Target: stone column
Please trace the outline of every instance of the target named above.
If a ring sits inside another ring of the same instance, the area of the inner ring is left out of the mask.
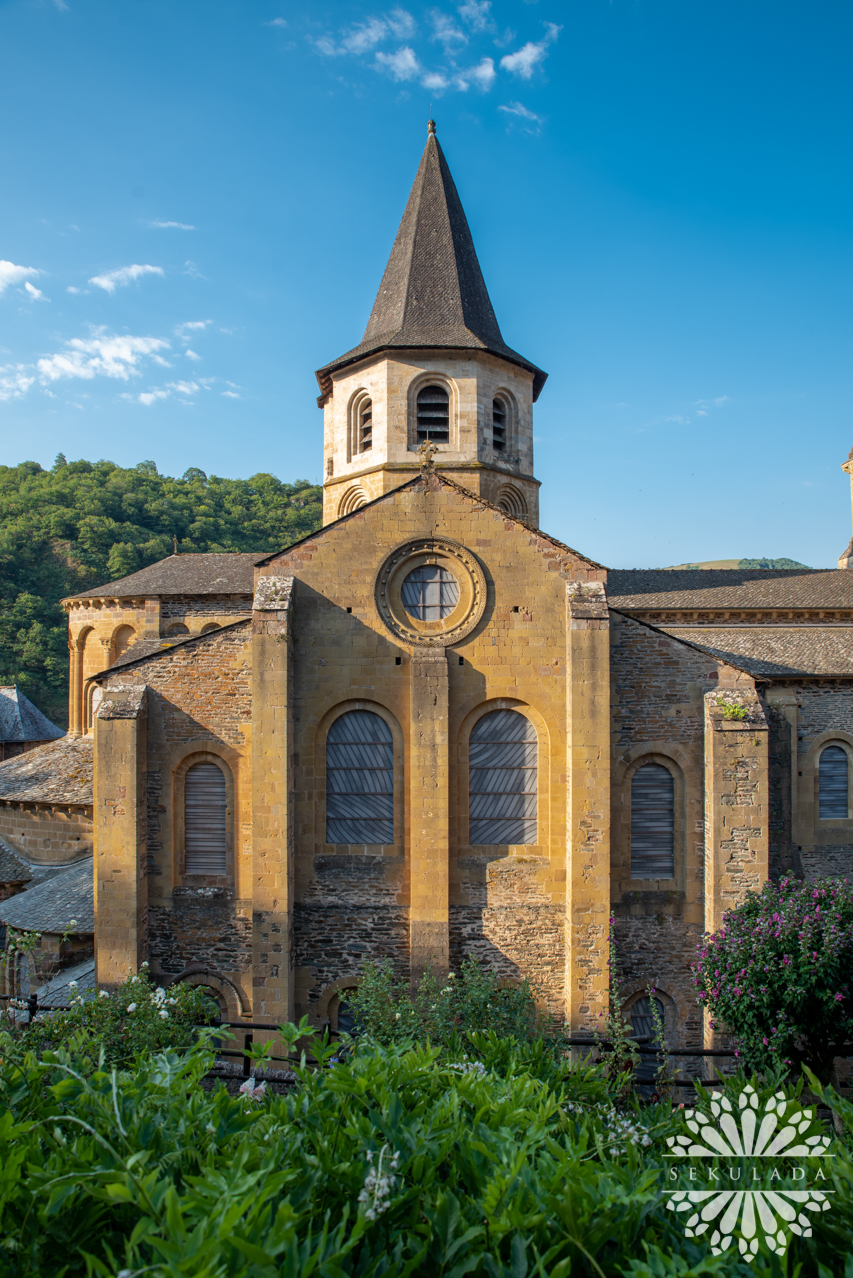
[[[411,733],[408,765],[409,785],[409,827],[407,839],[410,877],[410,973],[414,983],[429,966],[438,977],[443,977],[449,969],[449,766],[448,743],[448,671],[446,650],[442,647],[414,649],[410,669],[410,711]]]
[[[96,984],[113,989],[139,968],[147,953],[146,800],[147,729],[144,684],[106,689],[95,723],[94,774],[94,859]]]
[[[69,639],[70,661],[69,688],[69,735],[75,737],[83,735],[82,697],[83,693],[83,669],[84,653],[77,640]]]
[[[567,842],[566,938],[567,942],[566,1015],[573,1031],[597,1025],[599,1013],[607,1010],[609,977],[610,855],[610,681],[609,612],[602,582],[568,581],[567,590]]]
[[[292,705],[292,603],[294,578],[259,577],[253,607],[252,672],[252,876],[253,930],[253,1019],[276,1025],[293,1018],[293,986],[290,962],[294,875],[292,767],[293,740]]]

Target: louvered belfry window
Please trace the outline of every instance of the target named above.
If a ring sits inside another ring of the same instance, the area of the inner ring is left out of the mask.
[[[417,442],[449,442],[449,393],[444,387],[437,385],[429,385],[419,391],[417,397]]]
[[[511,710],[500,710],[484,715],[476,724],[471,734],[469,749],[469,840],[471,845],[532,844],[537,843],[537,736],[533,724],[521,713]]]
[[[366,711],[352,711],[342,715],[334,721],[327,738],[326,755],[326,844],[392,844],[394,837],[393,806],[393,739],[388,725],[376,714]]]
[[[505,404],[499,399],[493,399],[493,428],[492,432],[493,438],[493,448],[497,451],[504,451],[506,443],[506,426],[507,414]]]
[[[227,803],[225,775],[215,763],[201,762],[191,766],[186,773],[184,787],[185,821],[185,874],[222,875],[226,874],[227,830]]]
[[[847,819],[849,810],[848,805],[848,757],[846,751],[838,746],[828,746],[822,751],[819,761],[819,819]]]
[[[358,447],[360,452],[364,452],[372,448],[372,401],[368,399],[362,403],[359,409],[359,443]]]
[[[674,878],[674,784],[672,774],[665,766],[650,763],[642,766],[634,774],[631,786],[631,878]]]

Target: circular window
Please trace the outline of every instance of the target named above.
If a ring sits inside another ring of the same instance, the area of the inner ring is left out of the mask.
[[[486,580],[476,557],[462,546],[446,538],[434,537],[406,543],[395,550],[383,564],[376,582],[376,601],[380,615],[387,626],[399,639],[416,646],[445,645],[454,644],[471,632],[481,619],[486,604]]]
[[[409,615],[418,620],[432,622],[445,619],[455,608],[459,599],[459,585],[453,574],[445,568],[435,565],[427,565],[410,572],[402,584],[402,602]]]

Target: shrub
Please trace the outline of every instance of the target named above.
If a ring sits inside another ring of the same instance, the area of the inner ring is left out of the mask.
[[[725,914],[719,933],[706,937],[693,971],[700,998],[712,1014],[714,1026],[732,1033],[739,1052],[751,1069],[764,1070],[781,1063],[794,1068],[806,1063],[823,1083],[829,1082],[837,1046],[853,1040],[853,888],[842,879],[806,884],[787,877],[778,883],[766,883],[760,894],[749,894],[743,904]]]
[[[380,1044],[429,1041],[434,1045],[448,1044],[454,1034],[491,1029],[499,1036],[510,1036],[521,1041],[537,1038],[542,1034],[545,1022],[537,1010],[532,989],[526,980],[518,986],[502,986],[496,975],[473,960],[465,960],[458,972],[440,980],[428,969],[413,993],[407,980],[395,978],[391,963],[366,962],[359,989],[347,993],[346,1000],[353,1014],[357,1032]]]
[[[138,975],[131,975],[113,994],[102,990],[93,999],[85,1000],[80,993],[75,993],[70,1011],[52,1013],[40,1012],[32,1024],[15,1032],[20,1049],[38,1052],[72,1045],[76,1056],[97,1061],[102,1049],[106,1065],[126,1065],[141,1052],[155,1052],[171,1047],[189,1047],[196,1039],[196,1027],[209,1024],[216,1019],[216,1012],[209,997],[202,988],[179,983],[167,989],[155,986],[144,968]]]

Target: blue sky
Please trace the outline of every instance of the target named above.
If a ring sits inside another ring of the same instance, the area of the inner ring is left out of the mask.
[[[543,480],[541,526],[610,566],[655,566],[720,557],[788,556],[816,566],[831,566],[851,535],[847,480],[839,468],[851,447],[851,5],[751,0],[477,0],[392,6],[259,0],[0,0],[0,110],[4,191],[0,211],[0,462],[106,457],[126,466],[151,457],[168,474],[194,466],[222,475],[320,479],[323,434],[313,371],[359,342],[422,149],[431,101],[506,341],[551,374],[536,410],[536,474]]]

